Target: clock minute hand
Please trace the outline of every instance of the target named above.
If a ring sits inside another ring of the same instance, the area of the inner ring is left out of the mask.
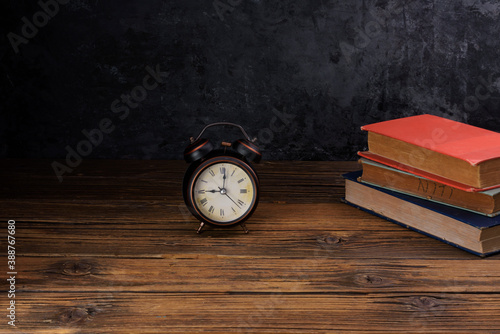
[[[224,168],[223,181],[223,187],[221,188],[225,189],[226,175],[226,171]]]
[[[225,195],[240,209],[241,208],[230,196],[226,193]]]
[[[219,186],[220,191],[221,189],[221,194],[226,195],[239,209],[241,208],[240,205],[237,204],[227,193],[224,188],[220,188]]]

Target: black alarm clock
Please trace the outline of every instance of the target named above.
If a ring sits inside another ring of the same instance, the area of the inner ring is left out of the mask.
[[[258,163],[262,156],[258,147],[255,143],[256,139],[252,140],[241,126],[233,123],[223,122],[208,124],[196,138],[191,137],[189,146],[184,150],[184,158],[186,162],[191,163],[185,174],[183,182],[183,195],[185,203],[189,210],[200,222],[198,233],[200,233],[206,224],[221,227],[228,227],[240,224],[244,231],[248,233],[245,222],[256,210],[259,199],[259,179],[256,172],[250,162]],[[215,126],[228,126],[240,128],[245,138],[231,142],[222,142],[221,147],[216,149],[209,139],[201,138],[204,132],[209,128]]]

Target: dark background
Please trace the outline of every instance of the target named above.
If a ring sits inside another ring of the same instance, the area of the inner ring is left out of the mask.
[[[79,142],[86,139],[81,131],[95,129],[103,118],[109,118],[115,127],[86,157],[93,158],[180,159],[190,136],[195,136],[208,122],[231,121],[241,124],[258,142],[264,151],[264,159],[333,160],[355,159],[357,151],[365,148],[366,136],[358,129],[361,125],[404,116],[429,113],[500,131],[500,123],[497,116],[500,86],[500,3],[487,0],[436,1],[271,0],[170,0],[72,0],[60,5],[56,14],[16,53],[7,37],[9,31],[22,36],[23,16],[32,22],[42,6],[35,1],[7,1],[1,4],[1,93],[0,158],[65,158],[68,147],[76,149]],[[145,67],[160,68],[164,81],[122,120],[111,109],[112,102],[140,85],[147,74]],[[235,131],[220,129],[207,135],[231,140],[242,136]]]

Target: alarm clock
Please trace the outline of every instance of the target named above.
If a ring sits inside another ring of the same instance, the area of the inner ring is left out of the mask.
[[[208,124],[196,138],[192,137],[184,152],[184,160],[191,164],[185,174],[183,182],[183,196],[185,203],[189,210],[201,223],[196,233],[200,233],[206,224],[221,227],[240,225],[245,233],[249,232],[244,222],[255,212],[259,199],[259,177],[250,162],[258,163],[262,156],[258,147],[255,143],[256,139],[252,140],[241,126],[233,123],[223,122]],[[218,126],[229,126],[239,128],[245,137],[232,142],[222,142],[220,148],[215,148],[210,140],[201,136],[209,128]]]

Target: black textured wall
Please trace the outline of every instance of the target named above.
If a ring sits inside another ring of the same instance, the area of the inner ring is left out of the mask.
[[[498,111],[500,84],[500,4],[494,0],[421,1],[345,0],[119,0],[43,0],[37,1],[5,1],[2,5],[1,92],[0,157],[64,158],[71,149],[88,158],[180,159],[188,138],[210,122],[231,121],[242,124],[252,136],[258,137],[265,159],[302,159],[306,160],[355,159],[357,151],[364,148],[366,139],[359,129],[360,125],[403,116],[429,112],[500,132]],[[222,129],[211,133],[215,137],[229,139],[240,137],[237,132]],[[82,143],[89,135],[94,143],[91,147]]]

